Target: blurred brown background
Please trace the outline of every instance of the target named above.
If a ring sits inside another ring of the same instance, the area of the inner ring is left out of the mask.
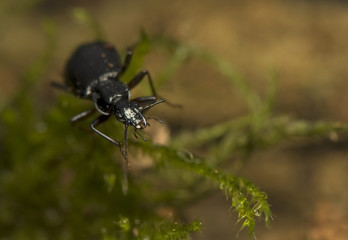
[[[226,60],[248,80],[253,87],[263,93],[271,69],[275,69],[279,75],[278,91],[275,109],[276,114],[286,114],[303,119],[348,122],[346,107],[348,100],[347,90],[348,68],[348,1],[287,1],[283,0],[243,1],[212,0],[188,1],[128,0],[112,1],[6,0],[1,0],[0,8],[0,107],[5,104],[21,83],[19,79],[28,65],[42,53],[45,40],[41,25],[43,19],[48,18],[56,22],[58,30],[58,47],[46,78],[47,82],[37,91],[45,98],[52,99],[53,90],[49,88],[49,81],[61,79],[64,63],[72,50],[79,44],[94,39],[90,29],[77,24],[71,14],[73,7],[84,7],[100,23],[109,41],[122,50],[138,39],[140,29],[144,29],[149,33],[161,33],[173,37],[186,44],[195,44]],[[347,141],[343,138],[334,144],[324,139],[297,140],[280,144],[274,149],[262,151],[252,156],[243,173],[268,194],[275,218],[269,231],[261,222],[256,226],[257,239],[348,239],[348,170]],[[205,126],[245,113],[246,108],[241,99],[214,69],[199,61],[191,61],[176,73],[172,80],[160,90],[161,94],[174,102],[182,103],[185,107],[180,114],[174,109],[165,110],[164,116],[169,125],[185,128]],[[234,239],[239,229],[233,213],[228,213],[229,203],[220,192],[191,206],[187,211],[188,218],[200,218],[203,222],[203,233],[195,239]],[[160,69],[157,54],[150,54],[144,66],[155,75]],[[241,232],[238,239],[247,239],[247,233]]]

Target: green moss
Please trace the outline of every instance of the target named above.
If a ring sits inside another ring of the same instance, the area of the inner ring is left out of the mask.
[[[246,179],[223,171],[218,167],[236,154],[243,153],[251,154],[258,149],[271,146],[283,140],[297,136],[310,137],[314,135],[326,135],[335,131],[347,131],[347,125],[293,120],[288,117],[272,116],[272,105],[275,94],[275,77],[271,77],[270,87],[267,96],[263,98],[250,88],[246,81],[231,69],[227,63],[194,46],[188,46],[160,36],[148,36],[143,32],[137,53],[127,75],[133,76],[142,62],[143,57],[155,47],[174,53],[159,75],[160,85],[165,83],[184,63],[193,57],[205,59],[222,74],[245,99],[250,111],[247,115],[208,127],[195,130],[184,130],[176,135],[168,146],[156,145],[150,142],[130,141],[130,153],[136,156],[140,152],[147,154],[153,159],[155,166],[145,173],[129,177],[129,194],[122,194],[122,156],[117,149],[99,137],[71,127],[68,122],[69,117],[86,108],[84,101],[62,93],[47,110],[39,110],[41,99],[36,99],[34,87],[40,84],[41,79],[49,65],[55,46],[55,25],[48,21],[43,25],[47,36],[47,45],[41,56],[33,65],[28,67],[27,73],[22,77],[23,84],[11,101],[0,113],[0,231],[3,237],[13,239],[105,239],[189,239],[192,234],[200,231],[200,221],[186,222],[179,218],[168,218],[160,214],[158,209],[164,206],[181,215],[182,209],[190,203],[202,197],[204,193],[219,188],[228,198],[231,203],[231,209],[236,213],[242,229],[247,228],[250,235],[253,235],[257,219],[263,219],[267,226],[272,217],[266,193]],[[79,9],[74,12],[77,18],[90,24],[98,38],[102,33],[95,21],[88,17],[84,11]],[[191,149],[205,147],[207,154],[204,158],[199,158],[184,149]],[[123,132],[122,124],[113,124],[112,131],[114,135],[121,136]],[[80,127],[88,129],[88,124]],[[169,183],[166,187],[159,185]]]

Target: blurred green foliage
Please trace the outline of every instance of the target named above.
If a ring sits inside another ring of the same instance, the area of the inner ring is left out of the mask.
[[[299,121],[284,117],[273,116],[272,109],[275,93],[275,74],[272,75],[267,96],[262,98],[252,90],[244,79],[233,71],[227,63],[194,46],[188,46],[162,36],[148,36],[143,32],[134,56],[133,63],[126,76],[133,76],[141,65],[143,57],[154,48],[161,48],[173,55],[158,77],[159,85],[164,84],[180,66],[193,57],[206,60],[231,82],[233,89],[240,93],[249,106],[249,114],[236,119],[232,119],[209,127],[193,130],[184,130],[175,136],[167,146],[157,145],[150,142],[134,141],[130,140],[130,153],[136,158],[146,154],[154,161],[154,167],[135,176],[129,175],[129,191],[127,195],[122,194],[122,154],[108,142],[99,137],[71,127],[67,122],[70,117],[91,105],[68,94],[61,94],[48,110],[39,109],[41,99],[35,95],[35,86],[39,85],[55,49],[55,26],[52,22],[46,21],[43,28],[47,36],[47,45],[40,58],[30,67],[22,78],[22,86],[9,104],[0,111],[0,230],[2,239],[102,239],[106,240],[119,239],[189,239],[192,234],[199,231],[201,223],[197,221],[187,223],[179,217],[183,208],[189,203],[198,199],[206,192],[219,188],[231,201],[232,210],[236,212],[242,228],[247,228],[251,236],[254,232],[256,219],[262,218],[267,225],[272,217],[266,194],[248,180],[219,170],[220,164],[225,163],[233,156],[241,152],[249,154],[258,149],[295,136],[326,135],[333,131],[347,130],[345,125]],[[104,36],[97,25],[81,8],[74,12],[78,21],[86,21],[95,31],[97,38]],[[121,136],[123,132],[122,124],[109,123],[102,126],[115,136]],[[195,149],[203,146],[208,150],[205,159],[198,158],[183,149]],[[175,213],[174,217],[167,217],[160,213],[162,208]],[[88,125],[82,123],[80,127],[88,129]]]

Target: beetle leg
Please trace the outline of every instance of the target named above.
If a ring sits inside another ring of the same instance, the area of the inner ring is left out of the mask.
[[[106,135],[97,129],[96,130],[96,126],[106,121],[111,115],[101,115],[95,119],[90,125],[92,130],[112,143],[117,146],[121,147],[122,144],[119,142]]]
[[[122,66],[120,71],[120,75],[122,75],[127,69],[131,61],[133,54],[133,50],[130,48],[128,48],[127,51],[127,55],[126,55]]]
[[[129,125],[125,124],[124,137],[124,148],[123,150],[120,145],[120,148],[120,149],[124,159],[123,170],[123,177],[122,186],[122,190],[125,196],[126,194],[127,196],[128,188],[128,136],[127,134],[128,126]]]
[[[150,104],[156,101],[156,97],[154,96],[146,96],[144,97],[139,97],[131,100],[132,102],[136,102],[137,104],[144,105]]]
[[[96,110],[97,109],[92,108],[94,109],[90,109],[80,113],[70,119],[70,123],[74,125],[75,123],[88,117],[93,114]]]
[[[159,100],[148,105],[142,106],[138,109],[142,112],[143,112],[152,107],[155,105],[165,102],[166,101],[162,99],[160,100]]]
[[[158,95],[157,94],[154,87],[150,74],[147,70],[143,70],[137,74],[128,84],[129,89],[131,89],[137,85],[137,84],[143,80],[145,76],[148,76],[149,82],[153,96],[146,97],[142,97],[131,100],[134,101],[141,103],[144,102],[151,102],[151,103],[155,102],[155,100],[162,97]],[[173,103],[166,100],[166,103],[171,106],[181,108],[182,106],[183,105]],[[151,101],[151,99],[154,99],[154,101]]]
[[[144,76],[147,76],[149,80],[150,87],[152,92],[152,95],[156,97],[156,98],[158,97],[155,90],[150,73],[146,70],[143,70],[137,74],[128,84],[129,89],[132,89],[134,87],[146,77]]]
[[[54,82],[51,82],[51,86],[64,91],[67,92],[71,93],[72,92],[71,88],[64,84],[63,84],[56,82],[52,81]]]
[[[123,172],[123,178],[122,189],[124,194],[126,195],[128,190],[128,173],[127,175],[128,169],[128,156],[127,152],[128,148],[127,139],[127,131],[128,127],[129,126],[125,125],[124,139],[124,149],[122,149],[122,143],[117,141],[106,135],[94,127],[106,121],[111,115],[101,115],[93,121],[90,126],[91,126],[92,130],[94,131],[101,136],[115,145],[119,147],[124,159]]]

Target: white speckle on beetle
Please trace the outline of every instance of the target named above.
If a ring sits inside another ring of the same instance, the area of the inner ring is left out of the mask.
[[[109,97],[109,102],[114,104],[121,99],[122,95],[123,94],[114,94],[113,96]]]
[[[140,112],[137,109],[125,108],[124,111],[125,118],[130,120],[132,122],[136,124],[134,126],[139,129],[140,128],[142,127],[139,125],[141,122],[141,120],[136,118],[135,116]]]
[[[118,72],[114,71],[110,72],[108,72],[103,74],[99,76],[99,81],[106,81],[110,79],[108,78],[116,78],[118,74]]]
[[[87,87],[85,92],[85,96],[90,96],[92,92],[92,89],[97,85],[98,81],[99,80],[93,80]]]
[[[86,89],[85,94],[83,95],[87,96],[91,95],[92,90],[91,92],[91,86],[88,86]]]
[[[135,117],[136,113],[130,108],[125,108],[124,111],[125,116],[127,119],[131,119],[133,122],[135,119]]]

